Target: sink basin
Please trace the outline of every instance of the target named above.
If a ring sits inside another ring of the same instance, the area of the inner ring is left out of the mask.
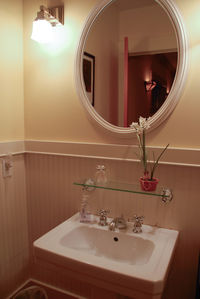
[[[57,266],[77,272],[82,279],[97,285],[136,299],[161,298],[168,272],[170,264],[178,237],[178,231],[143,225],[143,232],[139,234],[132,233],[133,223],[128,223],[127,229],[122,231],[109,231],[107,226],[103,228],[96,223],[86,224],[79,222],[79,214],[76,214],[34,242],[34,250],[36,259],[56,264]]]
[[[153,252],[155,246],[153,242],[150,240],[134,236],[130,237],[129,233],[119,233],[111,232],[107,230],[88,226],[80,226],[75,228],[63,237],[60,239],[60,244],[67,248],[69,248],[83,252],[87,254],[99,257],[103,257],[109,261],[114,261],[120,263],[125,263],[128,265],[141,265],[146,264],[149,260]]]

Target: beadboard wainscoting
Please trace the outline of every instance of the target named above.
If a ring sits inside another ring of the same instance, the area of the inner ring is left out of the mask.
[[[13,155],[12,161],[13,163],[13,175],[10,177],[3,178],[2,173],[2,161],[3,157],[0,158],[0,298],[4,298],[26,280],[29,275],[29,249],[28,232],[27,209],[26,195],[25,176],[24,154]],[[13,146],[9,149],[13,152]],[[9,150],[6,146],[6,153]]]
[[[199,211],[200,207],[199,192],[199,185],[200,169],[197,164],[193,166],[185,165],[174,165],[170,163],[158,165],[157,174],[160,181],[160,185],[171,188],[173,191],[174,197],[172,202],[167,204],[162,203],[159,198],[150,197],[142,195],[103,190],[96,190],[90,194],[90,208],[95,212],[100,208],[110,209],[110,216],[118,216],[122,214],[127,218],[131,218],[134,214],[145,215],[144,223],[179,230],[180,236],[174,259],[165,291],[164,299],[175,299],[180,298],[184,299],[193,298],[195,293],[196,276],[198,255],[200,244],[199,228],[200,224]],[[31,243],[40,236],[55,226],[68,218],[79,210],[81,197],[81,187],[74,186],[73,182],[94,176],[97,164],[104,164],[108,171],[109,179],[125,182],[136,182],[141,172],[140,164],[135,161],[119,159],[101,159],[94,156],[75,156],[67,154],[35,153],[26,153],[27,184],[29,231]],[[59,270],[53,265],[45,265],[42,263],[32,268],[32,274],[33,278],[56,285],[61,288],[86,296],[88,298],[98,298],[92,295],[92,287],[89,281],[87,287],[84,289],[85,283],[81,282],[81,278],[78,279],[78,283],[73,274],[63,270]]]
[[[80,187],[73,185],[73,182],[94,176],[97,164],[104,164],[108,171],[109,179],[128,183],[137,182],[141,172],[140,163],[130,157],[120,156],[120,150],[126,149],[122,146],[94,145],[90,144],[33,142],[25,142],[24,153],[22,148],[18,149],[13,157],[13,177],[4,179],[0,174],[0,236],[1,240],[0,261],[0,297],[4,298],[24,281],[31,278],[90,299],[107,298],[112,299],[121,298],[119,294],[112,293],[106,290],[106,285],[95,285],[85,278],[78,277],[69,270],[57,268],[53,263],[45,265],[42,261],[35,263],[32,250],[32,242],[51,229],[71,216],[79,210],[82,192]],[[171,149],[172,157],[158,166],[157,173],[161,186],[172,188],[174,197],[171,203],[165,204],[156,197],[105,190],[96,190],[91,193],[89,201],[91,210],[95,212],[101,208],[109,209],[111,217],[118,216],[123,213],[126,218],[131,218],[135,213],[145,216],[144,223],[179,230],[180,236],[164,294],[164,299],[183,299],[194,298],[196,279],[198,255],[200,247],[200,235],[199,231],[200,223],[199,210],[200,212],[199,185],[200,169],[198,161],[200,150],[179,149],[183,154],[177,162]],[[191,152],[195,153],[195,158],[190,158]],[[2,163],[0,163],[0,173],[2,174]],[[5,150],[0,159],[9,151]]]

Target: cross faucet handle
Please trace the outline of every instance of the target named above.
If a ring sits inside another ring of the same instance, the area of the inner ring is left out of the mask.
[[[98,211],[98,215],[100,216],[99,219],[99,223],[98,224],[102,226],[104,226],[108,224],[107,221],[107,214],[111,211],[102,209]]]
[[[133,230],[134,233],[141,233],[142,231],[142,226],[144,218],[144,216],[140,216],[134,215],[134,222],[135,220]]]
[[[108,210],[101,209],[99,210],[98,211],[98,215],[101,216],[107,216],[107,213],[108,215],[110,211]]]
[[[144,216],[142,216],[134,215],[133,220],[137,223],[143,224]]]

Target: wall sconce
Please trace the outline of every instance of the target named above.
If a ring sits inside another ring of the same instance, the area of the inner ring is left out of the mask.
[[[33,26],[31,38],[32,39],[40,43],[49,43],[53,41],[54,39],[54,34],[56,34],[55,28],[59,27],[63,25],[64,25],[64,7],[62,6],[50,8],[46,8],[45,6],[40,6],[40,10],[41,11],[37,12],[37,16],[33,23]]]
[[[156,82],[152,80],[153,81],[144,81],[145,89],[146,92],[153,90],[153,89],[156,85]]]

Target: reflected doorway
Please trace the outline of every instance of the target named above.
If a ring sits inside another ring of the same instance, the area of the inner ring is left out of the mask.
[[[176,71],[177,61],[177,52],[170,52],[166,53],[129,55],[128,60],[128,127],[133,121],[137,123],[140,116],[147,117],[152,116],[161,107],[170,91],[173,83]]]

